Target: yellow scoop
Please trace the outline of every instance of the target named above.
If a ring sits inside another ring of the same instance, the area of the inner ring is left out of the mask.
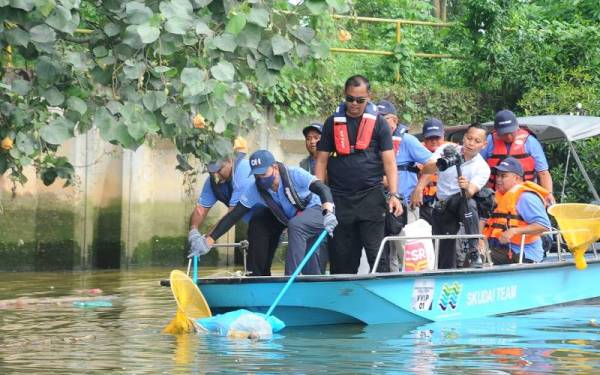
[[[170,281],[171,289],[178,306],[176,315],[171,322],[167,325],[163,331],[165,333],[178,334],[192,332],[194,328],[193,327],[192,321],[201,318],[212,316],[210,309],[204,297],[197,286],[185,273],[178,270],[173,270],[170,275]]]
[[[591,204],[568,203],[570,204],[557,204],[548,208],[548,213],[556,219],[562,236],[567,244],[575,259],[575,264],[578,269],[585,269],[587,266],[584,255],[587,249],[600,238],[600,206]]]

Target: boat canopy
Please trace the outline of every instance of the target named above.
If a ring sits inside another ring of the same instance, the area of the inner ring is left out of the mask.
[[[595,136],[600,135],[600,117],[586,116],[556,115],[545,115],[541,116],[534,116],[518,117],[518,122],[521,126],[525,126],[535,134],[539,140],[543,142],[564,141],[565,139],[571,142],[590,138]],[[482,125],[489,129],[493,128],[493,122],[488,122]]]

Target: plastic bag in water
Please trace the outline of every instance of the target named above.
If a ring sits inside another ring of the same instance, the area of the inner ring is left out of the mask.
[[[235,338],[268,338],[272,336],[272,333],[277,332],[284,328],[285,324],[277,318],[272,316],[267,317],[263,314],[259,313],[254,313],[243,309],[221,314],[206,318],[201,318],[196,321],[200,326],[210,332]]]

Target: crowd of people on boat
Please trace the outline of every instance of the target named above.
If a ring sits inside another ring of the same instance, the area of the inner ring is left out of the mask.
[[[292,274],[324,230],[329,234],[302,270],[302,274],[325,274],[328,264],[330,274],[356,274],[364,251],[370,268],[374,267],[383,237],[401,234],[404,226],[422,219],[432,224],[432,235],[456,235],[460,230],[469,235],[485,235],[489,248],[481,238],[471,236],[457,252],[456,239],[442,239],[439,246],[438,269],[483,266],[482,256],[489,256],[494,264],[542,262],[544,255],[542,233],[552,228],[545,208],[554,203],[552,180],[542,146],[532,133],[518,125],[516,116],[509,110],[500,110],[495,117],[493,130],[489,135],[481,124],[472,124],[466,129],[461,144],[446,141],[443,122],[435,118],[426,119],[422,127],[422,142],[408,131],[408,127],[401,123],[395,105],[389,101],[372,102],[370,84],[366,77],[357,74],[347,79],[344,88],[344,99],[323,124],[311,123],[302,130],[308,154],[297,167],[278,162],[269,150],[258,150],[246,157],[246,152],[237,152],[207,164],[209,177],[203,187],[190,220],[190,256],[207,254],[218,239],[240,220],[248,223],[247,271],[254,276],[271,276],[271,265],[283,231],[287,229],[288,245],[285,261],[285,275]],[[377,272],[393,272],[401,270],[402,244],[392,240],[379,255]],[[218,200],[230,209],[209,232],[202,234],[198,229]]]

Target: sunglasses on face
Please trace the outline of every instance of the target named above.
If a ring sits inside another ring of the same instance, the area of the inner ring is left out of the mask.
[[[345,100],[349,103],[355,102],[359,104],[363,104],[368,99],[365,97],[355,97],[350,95],[346,95]]]

